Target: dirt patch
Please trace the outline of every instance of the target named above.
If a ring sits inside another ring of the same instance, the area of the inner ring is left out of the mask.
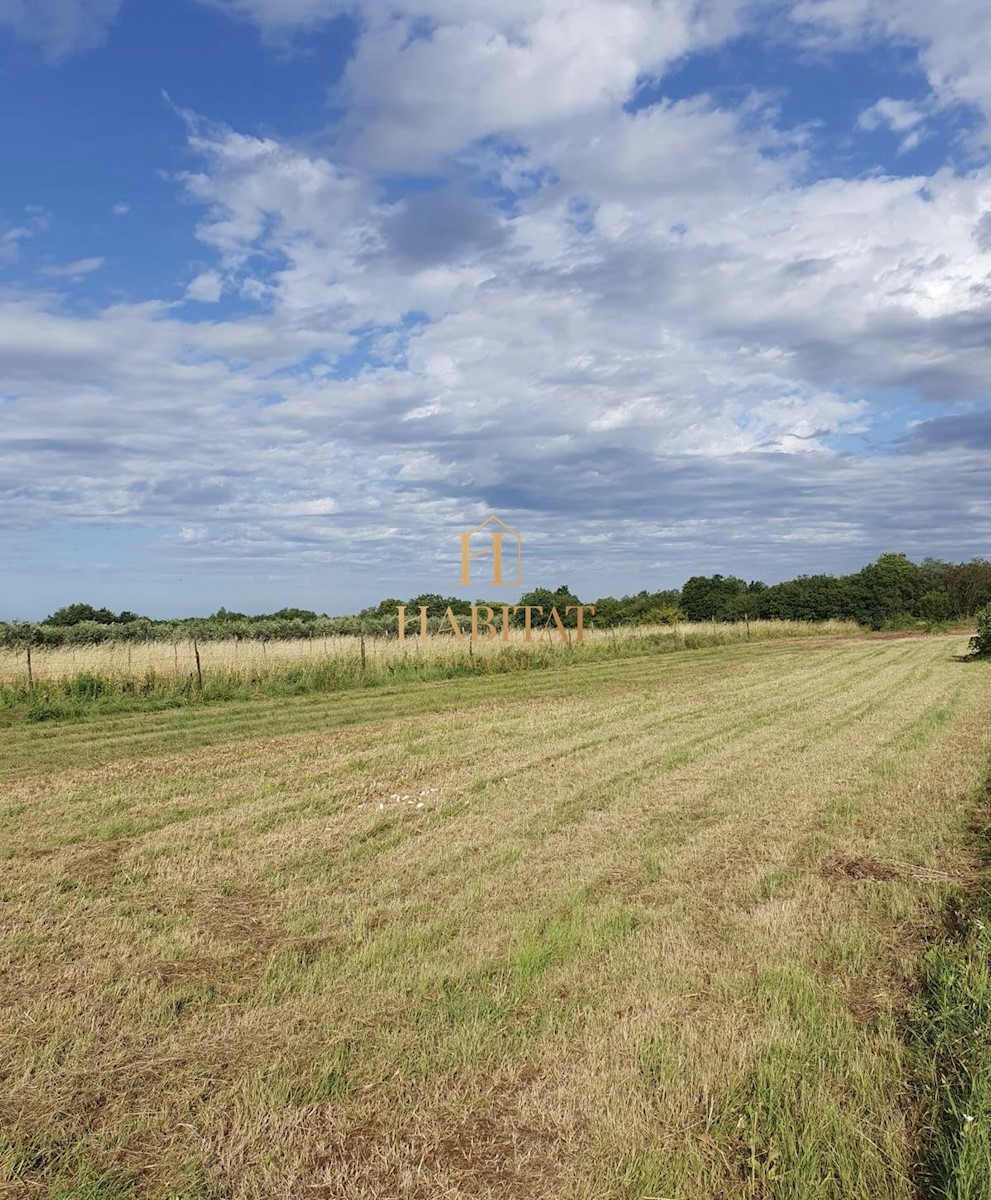
[[[80,883],[95,887],[106,887],[118,872],[121,857],[128,847],[128,843],[122,839],[100,843],[96,848],[88,850],[67,860],[65,867],[65,874],[68,878]]]
[[[909,862],[894,860],[884,860],[861,856],[835,856],[822,861],[819,872],[826,877],[842,876],[853,879],[878,881],[907,880],[918,882],[933,882],[962,883],[967,875],[963,872],[951,873]]]
[[[216,959],[208,958],[194,958],[178,960],[159,960],[152,964],[146,973],[164,987],[169,988],[185,984],[211,980],[220,974],[220,965]]]
[[[821,870],[823,875],[830,876],[838,875],[860,880],[888,881],[904,877],[904,872],[895,864],[881,860],[864,857],[843,857],[839,856],[823,862]]]
[[[192,898],[182,906],[209,938],[226,946],[246,944],[255,953],[267,956],[288,941],[285,931],[274,923],[271,900],[261,892],[244,891],[231,895],[217,895]]]
[[[516,1200],[539,1200],[568,1193],[566,1165],[561,1151],[566,1142],[553,1130],[526,1122],[520,1115],[497,1111],[436,1116],[430,1121],[388,1130],[367,1123],[339,1135],[312,1160],[312,1176],[306,1193],[322,1200],[390,1200],[401,1195],[406,1200],[436,1200],[441,1196],[455,1200],[486,1200],[511,1196]]]

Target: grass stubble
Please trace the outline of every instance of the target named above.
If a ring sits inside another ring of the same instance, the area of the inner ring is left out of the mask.
[[[5,728],[0,756],[0,1196],[83,1200],[265,1198],[462,1198],[909,1200],[929,1177],[930,1194],[978,1200],[981,1162],[955,1191],[944,1189],[964,1145],[987,1146],[989,1114],[942,1010],[973,1012],[953,975],[939,1000],[940,954],[974,957],[972,942],[941,934],[948,909],[978,883],[980,862],[971,826],[991,749],[991,672],[952,660],[961,639],[848,639],[770,642],[585,661],[582,665],[334,695],[281,698]],[[925,993],[918,994],[920,957],[929,943]]]

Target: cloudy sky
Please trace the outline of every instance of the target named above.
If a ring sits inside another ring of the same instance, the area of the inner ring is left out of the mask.
[[[297,604],[340,613],[388,595],[458,590],[457,533],[494,512],[523,532],[525,584],[568,584],[585,597],[679,584],[690,573],[718,571],[771,581],[814,569],[854,569],[886,549],[958,558],[991,553],[991,6],[980,0],[173,0],[0,0],[0,617],[36,617],[76,599],[162,615]]]

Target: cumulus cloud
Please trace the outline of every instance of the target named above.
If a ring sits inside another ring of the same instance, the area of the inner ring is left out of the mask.
[[[121,6],[122,0],[0,0],[0,27],[6,27],[21,39],[37,44],[48,60],[57,61],[75,53],[101,45]]]

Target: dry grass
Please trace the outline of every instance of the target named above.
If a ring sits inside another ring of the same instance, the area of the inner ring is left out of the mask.
[[[0,751],[0,1197],[412,1200],[630,1200],[634,1197],[910,1200],[913,1126],[899,1022],[923,935],[939,920],[949,884],[974,870],[966,831],[990,747],[991,671],[953,661],[960,638],[768,642],[681,654],[592,661],[577,669],[426,683],[404,689],[131,715],[78,725],[9,728]]]
[[[129,644],[109,642],[101,644],[32,649],[32,670],[35,681],[64,681],[84,673],[108,679],[140,678],[151,672],[164,683],[196,672],[194,645],[190,639]],[[288,667],[312,664],[327,658],[353,658],[360,654],[358,637],[332,636],[269,642],[232,640],[199,642],[202,671],[237,678]],[[607,630],[585,629],[585,641],[591,646],[656,637],[668,638],[681,647],[699,637],[716,640],[723,644],[780,637],[809,636],[810,632],[825,636],[849,634],[857,630],[854,623],[832,620],[815,624],[786,621],[752,621],[748,627],[742,623],[722,625],[683,623],[676,626],[641,626]],[[430,661],[448,656],[453,652],[468,655],[467,639],[459,644],[450,635],[419,644],[411,634],[403,644],[395,638],[366,637],[365,653],[370,668],[413,656]],[[22,685],[27,679],[26,650],[0,648],[0,687]],[[478,655],[499,653],[506,643],[480,640],[472,649]],[[560,645],[560,635],[550,629],[542,645]],[[524,646],[522,630],[511,630],[510,645]],[[536,626],[532,646],[540,645]]]

